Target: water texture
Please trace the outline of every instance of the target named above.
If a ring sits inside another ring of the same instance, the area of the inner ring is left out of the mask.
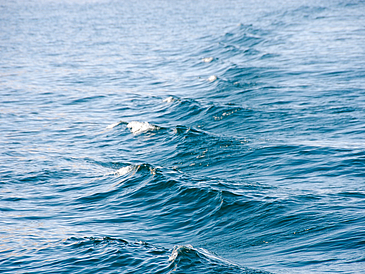
[[[362,273],[365,264],[365,1],[307,1],[188,1],[30,0],[0,1],[0,273]]]

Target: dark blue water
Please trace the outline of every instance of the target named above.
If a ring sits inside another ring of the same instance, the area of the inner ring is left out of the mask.
[[[0,273],[362,273],[365,266],[365,2],[329,0],[307,1],[197,1],[19,0],[0,2]]]

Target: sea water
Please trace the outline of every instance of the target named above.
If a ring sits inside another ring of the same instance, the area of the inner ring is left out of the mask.
[[[193,1],[143,0],[136,1],[82,0],[2,0],[0,8],[0,273],[362,273],[365,265],[365,2],[353,0],[282,1],[252,0]]]

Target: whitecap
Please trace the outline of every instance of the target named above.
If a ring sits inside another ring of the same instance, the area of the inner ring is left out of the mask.
[[[202,61],[206,63],[208,63],[212,61],[213,61],[213,57],[205,57],[207,58],[203,58]]]
[[[148,123],[149,122],[143,122],[133,121],[129,123],[128,124],[127,126],[133,134],[136,134],[144,132],[151,130],[157,129],[159,128],[155,126]]]
[[[223,258],[221,258],[211,253],[203,248],[195,248],[191,245],[189,244],[185,246],[182,246],[184,245],[174,247],[171,254],[168,259],[168,261],[174,263],[175,260],[181,255],[192,252],[193,253],[200,259],[204,259],[204,255],[208,260],[212,260],[212,263],[217,263],[221,264],[223,263],[227,265],[227,266],[231,266],[240,268],[241,267]],[[257,272],[253,272],[251,273],[255,273]]]
[[[213,75],[209,77],[208,80],[208,81],[213,82],[216,80],[217,80],[217,76]]]
[[[127,166],[123,167],[115,171],[111,172],[105,174],[105,176],[109,175],[113,175],[122,176],[132,171],[133,170],[133,166]]]
[[[163,102],[170,103],[174,101],[174,98],[172,96],[165,98],[163,101]]]
[[[119,169],[115,172],[115,175],[122,176],[132,171],[133,167],[132,169],[132,166],[127,166],[123,167]]]
[[[175,246],[173,250],[171,255],[169,257],[168,261],[174,261],[183,250],[189,250],[193,249],[193,246],[189,244],[185,246]]]

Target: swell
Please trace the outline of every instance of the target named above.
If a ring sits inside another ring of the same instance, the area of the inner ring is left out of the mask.
[[[198,166],[203,168],[197,171],[202,174],[216,171],[216,173],[223,172],[220,166],[227,168],[226,162],[243,174],[244,170],[260,171],[261,175],[270,175],[265,172],[269,171],[273,177],[285,176],[285,169],[290,169],[291,178],[299,178],[322,172],[322,176],[330,176],[350,174],[355,162],[361,173],[361,161],[359,157],[362,147],[360,143],[332,138],[325,140],[316,140],[315,130],[312,130],[312,141],[306,140],[306,134],[300,137],[302,129],[308,132],[308,120],[293,124],[300,114],[294,108],[283,105],[279,107],[240,106],[239,104],[227,104],[203,103],[196,100],[175,98],[170,102],[160,102],[160,104],[168,104],[164,112],[153,118],[156,123],[150,123],[149,129],[140,136],[129,135],[128,125],[121,131],[119,127],[112,130],[120,144],[130,143],[131,150],[139,148],[138,161],[144,161],[171,168],[175,167],[181,170],[193,170]],[[334,118],[330,112],[328,123]],[[292,126],[294,131],[288,131],[288,126]],[[332,154],[333,158],[325,157]],[[301,115],[310,115],[307,112]],[[302,111],[308,112],[308,108]],[[162,122],[159,117],[163,117]]]
[[[361,244],[361,233],[348,228],[349,222],[359,225],[364,219],[357,213],[342,215],[342,208],[348,208],[350,200],[338,201],[338,194],[316,193],[308,190],[300,191],[274,187],[267,184],[258,184],[241,181],[233,182],[193,177],[144,164],[132,168],[129,175],[116,176],[113,189],[108,192],[87,193],[75,201],[76,208],[69,207],[69,211],[80,210],[86,212],[83,217],[74,220],[74,225],[97,226],[105,224],[120,224],[117,231],[126,235],[141,235],[142,231],[148,241],[162,242],[201,243],[218,253],[235,246],[235,252],[228,257],[234,258],[252,248],[271,249],[275,252],[285,254],[294,249],[303,252],[308,252],[340,244],[345,247],[339,240],[352,241],[346,246],[351,251]],[[284,241],[290,243],[295,241],[295,246],[288,249],[280,244]],[[113,210],[112,216],[98,214],[106,210]],[[92,215],[83,210],[85,204]],[[104,182],[98,181],[98,188]],[[352,204],[355,210],[359,205]],[[328,200],[333,200],[333,204],[326,202]],[[333,236],[323,238],[324,234]],[[112,183],[108,179],[104,183]]]
[[[362,50],[359,2],[328,7],[292,4],[268,13],[260,9],[259,19],[241,15],[229,20],[231,26],[237,19],[251,22],[222,30],[222,25],[215,25],[221,34],[210,35],[213,31],[204,27],[195,35],[181,27],[187,19],[195,28],[205,15],[178,17],[182,9],[173,9],[172,18],[179,18],[175,25],[165,24],[173,34],[166,40],[155,27],[147,28],[152,34],[128,37],[124,32],[129,28],[139,34],[141,24],[131,20],[103,21],[100,12],[94,21],[90,20],[93,10],[111,12],[107,4],[89,4],[86,18],[80,11],[86,7],[78,4],[67,21],[76,23],[79,32],[92,26],[93,34],[111,31],[113,40],[93,41],[84,30],[77,41],[77,52],[52,53],[53,47],[41,48],[40,39],[48,39],[43,31],[32,33],[31,44],[18,37],[15,45],[30,57],[20,54],[19,62],[5,86],[16,95],[6,92],[5,109],[1,114],[7,121],[3,122],[1,179],[2,249],[1,270],[40,273],[100,272],[181,273],[261,273],[227,262],[224,257],[243,266],[283,271],[352,271],[364,262],[363,203],[364,193],[361,183],[364,176],[363,111]],[[58,27],[51,15],[43,16],[35,11],[24,30],[30,33],[40,21]],[[146,22],[155,14],[151,8],[135,8],[134,12],[148,11]],[[58,31],[54,41],[69,41],[70,37]],[[33,65],[51,57],[47,70]],[[352,24],[341,20],[351,13],[355,13]],[[183,40],[174,40],[182,34],[188,34]],[[10,41],[5,47],[12,55],[11,45]],[[82,19],[89,23],[83,29]]]
[[[6,257],[0,260],[1,263],[0,270],[5,270],[9,268],[16,269],[30,273],[111,273],[119,272],[128,273],[185,273],[193,271],[199,271],[199,273],[210,273],[218,271],[225,273],[243,273],[247,274],[262,273],[270,273],[239,266],[218,257],[201,248],[199,249],[194,248],[190,245],[186,246],[177,246],[170,250],[165,248],[140,241],[129,242],[123,239],[108,237],[99,238],[95,237],[86,237],[80,238],[72,237],[61,241],[51,242],[42,246],[38,249],[24,254],[20,253],[15,256]]]

